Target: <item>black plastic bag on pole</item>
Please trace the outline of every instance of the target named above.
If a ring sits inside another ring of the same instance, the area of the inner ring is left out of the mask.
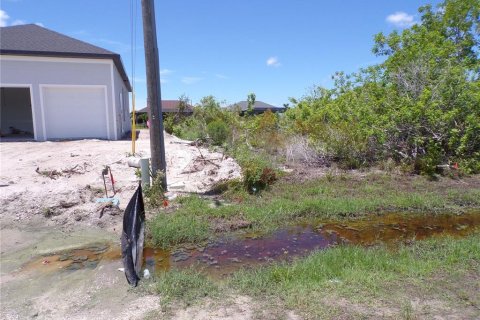
[[[141,183],[139,185],[133,196],[129,202],[125,210],[123,220],[123,227],[121,239],[122,257],[126,279],[131,286],[136,286],[140,278],[139,276],[141,271],[143,256],[145,221],[145,214]]]

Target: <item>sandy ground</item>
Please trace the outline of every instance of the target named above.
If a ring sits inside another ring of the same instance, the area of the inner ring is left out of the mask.
[[[112,170],[121,210],[125,208],[137,185],[137,179],[134,168],[128,166],[128,161],[131,150],[131,141],[105,141],[91,139],[84,140],[57,142],[0,142],[1,160],[0,169],[0,202],[3,209],[0,214],[3,221],[8,220],[22,221],[36,215],[48,216],[48,220],[53,224],[67,225],[78,224],[97,225],[104,228],[118,225],[122,211],[110,210],[100,218],[99,204],[95,202],[96,198],[104,197],[104,187],[101,173],[103,168],[108,165]],[[219,153],[212,153],[206,149],[193,146],[187,142],[165,133],[168,189],[171,195],[180,192],[204,192],[209,190],[215,183],[240,176],[240,168],[234,160]],[[147,130],[141,130],[136,145],[136,155],[142,157],[150,157],[149,134]]]
[[[104,232],[99,228],[77,228],[73,231],[67,232],[58,227],[45,227],[35,216],[28,225],[10,226],[1,230],[1,276],[0,280],[1,292],[1,300],[0,319],[7,319],[143,319],[145,314],[159,307],[159,297],[152,295],[139,295],[130,289],[122,273],[116,270],[121,266],[121,260],[103,261],[94,269],[87,269],[70,271],[53,268],[46,264],[41,264],[35,268],[27,268],[26,264],[30,261],[38,259],[41,255],[89,244],[93,241],[115,242],[117,237],[111,233]]]
[[[49,254],[94,243],[119,244],[123,211],[138,184],[134,169],[127,165],[131,150],[131,141],[103,141],[85,140],[54,142],[0,142],[0,205],[0,319],[142,319],[153,313],[159,315],[155,318],[167,319],[171,316],[162,315],[159,296],[146,294],[129,287],[122,272],[117,271],[122,265],[120,259],[103,260],[93,269],[84,269],[72,271],[54,269],[47,264],[31,269],[26,267],[29,263]],[[204,192],[209,190],[215,183],[240,176],[240,168],[234,160],[192,145],[188,142],[166,134],[167,177],[170,197],[182,192]],[[101,170],[107,165],[111,167],[120,204],[118,209],[107,209],[100,218],[100,206],[95,199],[104,196]],[[142,129],[136,145],[137,156],[149,157],[150,152],[148,131]],[[191,313],[186,312],[178,318],[191,319]],[[241,310],[232,319],[244,318]]]
[[[119,245],[118,236],[111,232],[106,232],[98,227],[78,226],[69,231],[61,226],[45,226],[41,217],[35,215],[28,222],[3,225],[0,233],[1,247],[0,257],[1,261],[0,276],[0,319],[12,320],[23,319],[72,319],[76,320],[103,319],[154,319],[199,320],[288,319],[295,320],[299,318],[291,312],[278,314],[258,307],[256,302],[249,297],[237,296],[225,297],[219,301],[203,301],[193,306],[170,306],[165,310],[162,305],[160,296],[147,293],[155,290],[147,288],[155,283],[150,280],[142,280],[139,288],[130,288],[123,273],[117,270],[123,266],[120,259],[102,259],[94,269],[86,268],[78,270],[67,270],[53,263],[45,264],[40,261],[48,261],[50,254],[98,243]]]

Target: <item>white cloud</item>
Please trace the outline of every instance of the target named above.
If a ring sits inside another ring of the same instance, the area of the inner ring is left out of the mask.
[[[160,71],[160,75],[166,76],[173,73],[175,71],[173,71],[169,69],[161,69]]]
[[[398,27],[404,28],[406,27],[410,27],[416,23],[413,16],[401,11],[400,12],[396,12],[387,16],[386,21]]]
[[[203,78],[197,77],[183,77],[181,80],[183,83],[189,85],[194,84],[202,80],[203,80]]]
[[[266,62],[267,66],[276,67],[282,66],[281,65],[281,64],[278,59],[277,57],[272,57],[268,58]]]
[[[85,36],[89,35],[89,32],[83,29],[82,30],[78,30],[73,32],[70,32],[71,35],[76,36]]]
[[[23,25],[28,23],[27,21],[19,19],[14,20],[13,22],[9,24],[8,21],[10,18],[10,17],[5,11],[0,9],[0,27],[5,27],[9,25],[12,26]],[[38,22],[35,23],[35,24],[40,26],[43,27],[45,26],[42,23]]]
[[[1,10],[0,11],[0,27],[4,27],[7,26],[7,21],[9,18],[9,17],[5,11]]]
[[[169,69],[161,69],[160,72],[160,80],[161,84],[164,84],[169,82],[168,76],[175,72],[174,71]]]
[[[215,74],[215,78],[216,77],[219,79],[230,79],[228,77],[222,74]]]
[[[23,25],[27,23],[23,20],[16,20],[12,22],[11,25],[14,26],[19,25]]]

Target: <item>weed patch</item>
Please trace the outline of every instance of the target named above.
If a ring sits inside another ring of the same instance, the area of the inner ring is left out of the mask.
[[[151,221],[150,228],[153,244],[156,246],[164,248],[181,243],[189,243],[207,239],[209,235],[209,224],[201,217],[185,214],[164,214],[160,213]]]
[[[174,270],[167,272],[161,274],[157,281],[156,290],[162,297],[163,301],[167,304],[173,300],[182,302],[188,305],[201,298],[210,297],[216,297],[219,291],[218,286],[204,275],[192,269],[185,270],[179,271]]]

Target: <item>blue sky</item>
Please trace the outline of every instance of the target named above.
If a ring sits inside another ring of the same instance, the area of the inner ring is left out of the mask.
[[[280,106],[291,97],[301,98],[314,85],[331,87],[331,75],[336,71],[353,72],[359,68],[381,61],[371,53],[374,34],[381,31],[387,33],[407,27],[419,20],[417,8],[428,3],[435,5],[440,2],[436,0],[341,0],[244,0],[240,1],[218,0],[157,0],[155,4],[163,99],[176,99],[184,93],[195,103],[208,94],[228,104],[245,99],[250,92],[254,92],[258,100]],[[136,5],[136,22],[137,28],[134,65],[135,69],[134,79],[137,98],[137,109],[146,105],[146,87],[140,0],[1,0],[0,25],[4,26],[27,23],[38,23],[50,29],[93,44],[121,54],[126,69],[132,81],[131,1]]]

